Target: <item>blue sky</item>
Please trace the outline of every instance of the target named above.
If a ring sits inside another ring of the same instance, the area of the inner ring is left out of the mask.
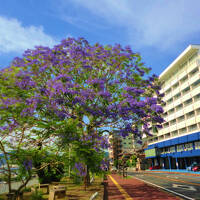
[[[36,45],[52,46],[67,37],[83,37],[91,43],[112,44],[119,43],[123,45],[131,45],[133,51],[140,53],[146,65],[152,68],[153,73],[159,74],[190,44],[200,44],[200,1],[198,0],[110,0],[5,0],[0,0],[0,68],[7,67],[14,57],[21,55],[25,49],[32,48]]]

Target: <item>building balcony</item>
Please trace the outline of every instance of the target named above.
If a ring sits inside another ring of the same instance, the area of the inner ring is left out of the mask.
[[[180,91],[184,90],[185,88],[189,86],[187,79],[185,82],[180,85]]]
[[[174,107],[179,106],[177,105],[181,104],[182,100],[181,102],[181,97],[178,99],[174,100]]]
[[[184,71],[179,74],[178,77],[179,82],[183,77],[187,75],[187,73],[185,69]]]
[[[196,124],[196,120],[195,119],[197,118],[193,117],[191,118],[186,120],[186,126],[189,126],[193,124]]]
[[[196,81],[198,80],[200,76],[199,72],[195,74],[196,75],[191,76],[189,80],[188,80],[190,85],[191,85]]]
[[[177,125],[175,124],[173,125],[171,125],[170,128],[170,132],[177,130]]]
[[[177,123],[177,129],[180,129],[185,127],[185,121],[184,121]]]
[[[194,88],[191,92],[191,95],[193,96],[197,96],[195,95],[199,94],[200,88],[198,87]]]
[[[187,69],[188,73],[189,73],[198,66],[198,62],[199,62],[197,58],[196,62],[193,62],[193,63],[189,65],[188,70]]]
[[[179,94],[180,89],[178,86],[177,88],[172,91],[172,96],[175,96],[178,92]]]
[[[193,104],[191,104],[189,105],[184,107],[184,112],[185,114],[190,112],[194,110],[194,108]]]
[[[192,93],[188,92],[182,96],[182,102],[184,102],[189,99],[191,98],[191,94]]]
[[[168,121],[170,121],[176,118],[176,113],[175,112],[171,114],[168,116]]]

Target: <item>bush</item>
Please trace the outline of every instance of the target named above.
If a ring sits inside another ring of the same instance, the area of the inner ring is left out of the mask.
[[[72,179],[74,184],[80,184],[82,181],[82,177],[81,177],[77,175],[72,175]]]
[[[42,196],[44,194],[40,191],[38,191],[37,188],[35,192],[31,194],[30,199],[33,200],[44,200]]]
[[[28,188],[24,188],[23,191],[24,192],[31,192],[31,188],[29,186]]]

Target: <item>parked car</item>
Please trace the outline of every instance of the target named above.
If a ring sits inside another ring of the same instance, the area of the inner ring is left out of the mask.
[[[192,168],[192,171],[197,172],[195,171],[200,171],[200,164],[197,165]]]
[[[196,162],[193,162],[191,165],[186,168],[188,171],[192,171],[192,170],[195,166],[200,165]]]
[[[154,166],[152,166],[148,169],[151,170],[160,169],[162,168],[158,165]]]

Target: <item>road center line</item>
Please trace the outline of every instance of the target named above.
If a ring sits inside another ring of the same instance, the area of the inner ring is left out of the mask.
[[[133,178],[137,179],[146,183],[154,186],[162,189],[169,192],[177,195],[186,198],[184,199],[192,200],[196,200],[193,198],[191,198],[179,193],[173,191],[165,188],[161,186],[157,185],[147,181],[134,176]]]
[[[133,200],[133,198],[129,196],[129,195],[118,183],[110,174],[109,177],[116,186],[121,193],[125,198],[127,200]]]

